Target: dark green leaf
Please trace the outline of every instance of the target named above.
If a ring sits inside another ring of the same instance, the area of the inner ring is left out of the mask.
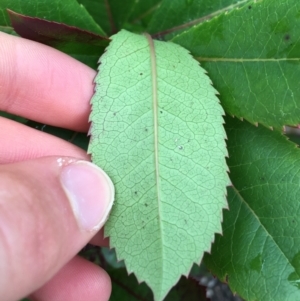
[[[14,12],[10,10],[8,10],[12,25],[14,29],[20,36],[51,46],[72,56],[80,60],[93,68],[96,68],[99,54],[103,52],[109,41],[109,39],[105,37],[68,25],[56,22],[52,22],[42,19],[25,16]]]
[[[108,271],[110,276],[112,280],[112,286],[113,288],[111,296],[110,301],[153,301],[153,296],[151,291],[144,282],[139,284],[133,274],[129,275],[124,267],[120,269],[113,269]],[[182,277],[177,284],[169,293],[163,301],[203,301],[207,300],[206,295],[205,288],[197,283],[196,281],[190,278]]]
[[[1,111],[0,112],[0,117],[4,117],[9,119],[12,120],[16,121],[20,123],[26,123],[28,120],[22,117],[11,114]]]
[[[0,15],[0,26],[10,26],[10,21],[5,9],[10,9],[16,12],[27,16],[36,17],[43,19],[64,23],[71,26],[75,26],[98,34],[105,35],[105,34],[98,24],[96,23],[83,6],[80,6],[76,0],[54,0],[50,2],[47,0],[30,0],[26,1],[16,0],[1,0]]]
[[[84,5],[93,17],[96,22],[106,31],[108,35],[112,35],[122,28],[124,28],[125,23],[129,20],[129,18],[136,9],[136,7],[142,6],[135,0],[122,0],[121,2],[118,0],[78,0],[78,2]],[[147,2],[146,0],[141,2]]]
[[[247,123],[229,117],[225,119],[228,138],[228,143],[230,175],[234,187],[228,189],[229,211],[224,211],[223,235],[217,235],[210,255],[206,255],[204,261],[208,268],[220,278],[225,280],[227,274],[230,287],[240,295],[247,300],[282,301],[291,301],[300,300],[300,208],[299,204],[300,188],[300,150],[283,136],[277,132],[273,132],[261,126],[257,128]]]
[[[115,33],[122,28],[123,28],[123,25],[127,22],[135,7],[136,1],[137,0],[122,0],[121,2],[118,0],[103,0],[108,2],[108,10],[111,15],[112,22],[114,26],[114,28],[112,28],[112,33]]]
[[[120,269],[111,269],[107,270],[112,281],[112,293],[109,301],[141,301],[139,300],[146,301],[153,301],[153,296],[152,292],[145,283],[139,284],[134,274],[129,275],[124,267]]]
[[[121,0],[123,1],[115,0],[78,0],[78,2],[83,4],[87,9],[96,21],[106,31],[108,35],[112,35],[122,28],[123,26],[128,20],[134,9],[136,4],[136,0]]]
[[[84,6],[96,22],[108,35],[109,35],[113,34],[111,33],[116,30],[115,26],[114,26],[111,14],[107,0],[78,0],[78,2]]]
[[[298,0],[265,0],[246,5],[242,8],[221,15],[209,21],[194,27],[187,31],[175,37],[173,41],[187,48],[201,63],[204,68],[208,70],[215,86],[219,92],[222,105],[229,114],[245,118],[252,123],[261,123],[268,127],[273,127],[279,130],[285,125],[297,125],[300,120],[300,108],[299,104],[300,94],[300,21],[299,16],[300,4]]]
[[[66,129],[51,126],[39,123],[32,121],[28,121],[26,125],[36,129],[55,136],[70,142],[85,150],[86,150],[89,142],[89,139],[85,133],[79,133]]]
[[[143,1],[144,0],[137,2],[130,17],[130,22],[137,23],[142,25],[145,27],[147,26],[153,15],[161,4],[162,0],[151,0]]]
[[[147,29],[147,31],[157,37],[166,36],[165,38],[169,39],[180,32],[186,30],[193,25],[201,23],[210,19],[226,11],[229,11],[246,3],[250,0],[216,0],[212,1],[202,0],[163,0],[159,8],[155,13]]]

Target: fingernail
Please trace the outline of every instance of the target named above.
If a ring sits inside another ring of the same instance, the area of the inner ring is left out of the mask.
[[[100,229],[106,221],[109,215],[114,199],[114,187],[112,182],[108,176],[103,170],[92,163],[85,161],[76,161],[64,166],[63,165],[60,177],[63,188],[69,200],[75,216],[81,229],[88,231],[94,231]]]

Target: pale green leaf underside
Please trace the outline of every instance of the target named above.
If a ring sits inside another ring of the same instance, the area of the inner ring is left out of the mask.
[[[114,36],[105,54],[101,57],[99,71],[96,80],[96,91],[92,100],[90,152],[94,163],[102,167],[113,180],[116,190],[116,202],[104,232],[110,236],[111,246],[116,248],[118,259],[124,259],[129,272],[134,272],[140,281],[146,281],[153,291],[156,300],[162,300],[173,285],[178,281],[181,274],[187,274],[194,262],[200,263],[204,251],[209,250],[215,232],[221,232],[222,209],[226,206],[225,194],[228,181],[225,159],[227,153],[224,139],[225,135],[222,116],[223,112],[210,81],[205,72],[186,50],[176,44],[154,41],[154,47],[150,36],[136,35],[123,30]]]
[[[298,125],[300,120],[300,110],[299,106],[300,90],[300,0],[265,0],[248,3],[242,8],[236,9],[221,15],[209,21],[193,27],[173,38],[172,41],[188,49],[201,63],[208,72],[220,94],[220,99],[225,111],[232,115],[245,118],[252,123],[258,123],[281,130],[284,125]]]

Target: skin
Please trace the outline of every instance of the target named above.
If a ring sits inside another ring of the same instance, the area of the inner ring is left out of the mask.
[[[53,166],[54,159],[66,156],[90,161],[89,156],[82,150],[71,144],[58,138],[4,118],[0,118],[0,289],[1,300],[13,301],[29,295],[32,300],[50,301],[71,300],[105,301],[109,299],[111,288],[109,276],[99,267],[77,256],[77,252],[90,241],[94,244],[104,246],[108,243],[103,237],[102,231],[96,232],[81,231],[76,222],[64,193],[58,186],[56,177],[57,167]],[[47,46],[21,38],[8,35],[0,32],[0,111],[4,111],[47,124],[86,133],[89,127],[88,120],[90,109],[89,101],[93,93],[93,82],[95,71],[66,55]]]

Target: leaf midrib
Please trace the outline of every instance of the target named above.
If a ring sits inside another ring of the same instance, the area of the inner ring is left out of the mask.
[[[159,167],[158,144],[158,99],[157,76],[157,71],[156,56],[154,42],[149,34],[146,33],[144,34],[147,39],[149,45],[150,55],[151,68],[152,88],[152,96],[153,114],[154,136],[154,154],[155,168],[156,190],[157,199],[158,213],[158,219],[160,231],[161,241],[161,245],[164,246],[162,241],[163,237],[162,229],[161,216],[161,201],[160,184]],[[161,262],[164,262],[163,258]],[[164,269],[162,265],[162,270]],[[163,256],[163,251],[162,254]]]
[[[140,15],[135,18],[135,19],[130,22],[135,23],[136,23],[146,17],[157,9],[158,9],[161,4],[162,1],[160,1],[160,2],[156,4],[150,8],[145,12],[144,12]]]
[[[104,2],[108,18],[111,32],[114,33],[117,31],[115,23],[113,19],[113,18],[110,5],[108,1],[109,0],[105,0]]]
[[[242,0],[234,4],[230,5],[205,16],[201,17],[189,22],[185,23],[181,25],[175,26],[173,27],[151,35],[154,37],[163,36],[174,32],[180,30],[182,30],[191,26],[200,24],[227,11],[231,10],[250,1],[251,0]],[[174,39],[176,36],[172,38]],[[180,32],[179,35],[181,34]]]

